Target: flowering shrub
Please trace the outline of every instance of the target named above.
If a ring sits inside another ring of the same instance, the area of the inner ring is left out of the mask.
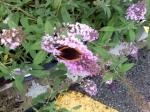
[[[98,32],[95,30],[91,28],[86,25],[78,23],[74,24],[70,24],[63,26],[65,27],[61,29],[61,32],[56,32],[56,36],[55,34],[52,36],[47,35],[43,37],[42,45],[41,45],[44,50],[49,53],[51,53],[56,57],[59,62],[64,63],[68,70],[68,74],[75,76],[82,76],[82,78],[84,77],[98,75],[100,72],[98,64],[96,63],[97,59],[90,50],[88,50],[87,46],[82,43],[85,41],[92,41],[96,39],[98,39]],[[66,27],[67,34],[61,34]],[[74,50],[78,50],[80,56],[76,59],[77,51]],[[65,50],[61,51],[60,49],[66,49],[66,52]],[[80,39],[77,37],[80,36]],[[75,59],[72,58],[74,57]],[[92,66],[93,68],[90,67]]]
[[[16,87],[20,90],[23,90],[23,79],[29,76],[41,78],[46,78],[47,81],[54,97],[63,90],[59,90],[58,86],[62,85],[64,80],[67,78],[73,82],[75,81],[80,82],[83,78],[98,75],[103,78],[103,81],[109,84],[130,69],[134,64],[128,62],[128,57],[129,55],[137,59],[137,52],[142,46],[138,45],[146,45],[146,42],[149,43],[150,38],[144,38],[145,40],[137,38],[138,36],[139,29],[144,26],[149,26],[150,14],[149,10],[150,2],[149,0],[138,0],[140,1],[132,0],[78,0],[80,1],[72,0],[34,0],[0,0],[0,50],[0,77],[4,77],[6,79],[14,79]],[[86,92],[92,95],[95,95],[97,90],[96,85],[92,82],[87,80],[85,85],[82,86]],[[20,72],[14,73],[16,69]],[[26,68],[31,68],[27,70]]]

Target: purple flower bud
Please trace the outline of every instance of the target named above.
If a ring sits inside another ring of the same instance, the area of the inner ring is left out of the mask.
[[[81,81],[80,87],[91,96],[95,96],[96,95],[98,91],[97,90],[97,86],[94,81],[87,79],[83,79],[85,80]]]
[[[109,51],[112,55],[121,56],[125,55],[129,55],[133,57],[137,58],[138,48],[134,43],[128,43],[124,42],[122,43],[121,43],[114,48],[110,49],[110,51]]]
[[[22,43],[24,36],[24,34],[21,27],[18,27],[18,28],[6,30],[4,29],[2,30],[2,34],[0,34],[0,44],[8,47],[11,49],[15,49],[17,47]]]
[[[147,11],[146,6],[144,2],[144,1],[140,2],[139,2],[135,4],[133,4],[130,6],[129,7],[127,10],[127,14],[126,18],[129,19],[136,21],[144,20],[145,19],[145,15]]]
[[[63,25],[68,27],[68,35],[71,36],[77,36],[77,35],[81,36],[81,40],[84,41],[91,41],[95,40],[99,38],[99,33],[98,32],[87,25],[85,24],[78,23],[74,24],[65,24]]]

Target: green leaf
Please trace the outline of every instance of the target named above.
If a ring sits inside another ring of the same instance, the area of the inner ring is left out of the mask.
[[[0,23],[0,29],[8,29],[8,25],[4,23]]]
[[[61,15],[64,23],[65,22],[71,22],[71,20],[70,15],[65,7],[62,7],[61,10]]]
[[[34,76],[38,78],[43,78],[48,76],[49,74],[49,72],[48,71],[40,70],[33,70],[29,72]]]
[[[102,9],[109,19],[111,15],[111,12],[109,6],[110,6],[109,3],[110,5],[110,0],[105,1],[103,0],[96,0],[98,1],[94,1],[94,4]]]
[[[4,64],[0,62],[0,71],[6,75],[9,75],[9,70],[8,69]]]
[[[32,99],[32,103],[33,105],[39,103],[40,102],[41,103],[45,103],[45,100],[43,100],[49,96],[49,93],[45,92],[47,93],[43,93],[37,96],[36,98]]]
[[[36,51],[32,51],[34,50],[28,52],[30,53],[30,54],[33,59],[34,59],[37,54]]]
[[[60,108],[62,109],[56,110],[59,112],[71,112],[65,108]]]
[[[43,51],[39,51],[36,55],[33,61],[34,64],[39,64],[43,62],[43,59],[44,61],[47,55],[47,53]]]
[[[34,69],[41,70],[43,69],[42,65],[29,64],[26,66],[30,66],[34,71]]]
[[[16,88],[20,91],[23,91],[23,82],[24,76],[22,75],[16,75],[15,80],[15,84]]]
[[[44,23],[43,22],[42,18],[40,17],[37,18],[37,23],[39,26],[43,26]]]
[[[52,4],[52,0],[46,0],[45,7],[50,6],[48,5]]]
[[[54,78],[58,77],[57,78],[59,77],[61,79],[65,78],[65,75],[63,75],[67,73],[66,72],[65,70],[54,70],[56,71],[51,71],[50,76],[50,77]]]
[[[26,32],[34,32],[38,35],[40,33],[44,34],[43,33],[43,31],[42,27],[37,26],[37,24],[32,24],[34,25],[30,25],[28,28],[27,30],[26,28]],[[37,37],[36,36],[36,38],[37,38]]]
[[[111,26],[107,26],[102,28],[101,27],[100,31],[116,31],[117,29],[115,27]]]
[[[31,1],[32,0],[23,0],[22,3],[26,4],[27,3]]]
[[[103,82],[110,81],[108,80],[113,80],[114,78],[115,73],[107,72],[109,73],[106,73],[103,77]]]
[[[105,13],[106,13],[108,18],[110,18],[111,14],[110,8],[108,7],[105,8]]]
[[[123,13],[123,11],[122,7],[118,6],[117,4],[113,4],[113,8],[121,14]]]
[[[135,34],[134,30],[129,30],[129,37],[130,41],[134,41],[135,39]]]
[[[62,0],[53,0],[53,5],[52,5],[54,9],[59,9],[59,8],[61,5]]]
[[[101,43],[106,44],[104,43],[108,42],[111,37],[113,33],[113,31],[108,31],[110,32],[104,32],[104,34],[103,34],[101,39]],[[109,22],[108,22],[107,26],[112,27],[113,27],[115,23],[117,18],[116,18],[115,14]],[[110,28],[111,30],[115,28]],[[108,29],[109,29],[109,28],[108,27]]]
[[[41,48],[41,41],[38,41],[36,42],[30,46],[30,50],[40,50]]]
[[[90,16],[94,14],[92,13],[94,13],[96,9],[95,8],[92,8],[88,9],[86,12],[85,10],[84,17],[84,18],[88,18]]]
[[[20,15],[17,11],[16,13],[10,15],[8,20],[8,24],[9,28],[14,28],[18,26]]]
[[[8,20],[8,24],[9,28],[13,28],[17,27],[17,24],[12,20]]]
[[[97,53],[101,56],[99,57],[101,57],[105,60],[109,59],[110,58],[110,54],[108,53],[109,52],[104,49],[105,48],[100,47],[95,48],[94,49],[96,52]]]
[[[58,63],[57,66],[59,69],[60,70],[67,70],[65,65],[62,63]]]
[[[132,68],[134,65],[133,63],[129,63],[127,64],[123,64],[119,69],[119,73],[123,74]]]
[[[72,108],[73,110],[77,110],[81,108],[82,106],[83,105],[78,105]]]
[[[147,13],[146,16],[149,17],[150,15],[150,6],[149,8],[150,4],[150,0],[145,0],[147,9]]]
[[[112,36],[113,32],[111,31],[107,32],[105,32],[102,36],[101,40],[99,41],[103,44],[107,44],[105,43],[109,42],[109,40]]]
[[[17,0],[19,1],[17,5],[19,7],[21,7],[31,1],[32,0],[23,0],[21,1]]]
[[[27,28],[29,26],[28,19],[27,17],[22,16],[20,20],[20,22],[24,28]]]
[[[0,19],[1,21],[2,17],[4,17],[7,13],[6,7],[5,6],[0,4]]]
[[[45,33],[50,34],[52,34],[54,31],[54,29],[52,25],[48,19],[45,23]]]

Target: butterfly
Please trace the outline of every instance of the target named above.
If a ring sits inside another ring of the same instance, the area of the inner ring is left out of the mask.
[[[62,53],[60,55],[56,55],[56,57],[63,60],[67,60],[72,62],[80,60],[82,53],[79,49],[75,48],[73,48],[66,46],[59,46],[57,49]],[[43,67],[46,71],[47,70],[51,69],[57,65],[58,62],[54,57],[50,62],[43,65]]]
[[[61,53],[62,54],[55,56],[58,58],[64,60],[72,61],[76,61],[80,60],[80,58],[82,54],[82,52],[77,48],[72,48],[68,46],[64,46],[57,48]]]
[[[54,47],[58,50],[59,50],[61,54],[56,56],[58,58],[63,60],[76,61],[80,60],[80,58],[82,54],[82,52],[77,48],[72,48],[68,46],[64,46],[59,44],[54,44]],[[57,37],[59,35],[56,33],[54,33],[53,37]],[[87,43],[86,41],[85,44]]]

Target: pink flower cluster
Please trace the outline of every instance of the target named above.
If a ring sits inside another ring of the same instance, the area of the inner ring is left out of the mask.
[[[60,52],[61,51],[57,50],[57,46],[54,46],[60,43],[62,42],[57,39],[60,37],[51,36],[47,34],[48,35],[43,36],[42,43],[41,44],[41,48],[44,50],[49,53],[52,53],[54,56],[60,54]],[[55,41],[55,39],[56,39],[56,40]],[[58,40],[58,41],[57,42],[57,40]]]
[[[95,96],[98,92],[96,83],[94,81],[87,79],[85,79],[81,81],[80,87],[91,96]]]
[[[145,19],[145,15],[147,11],[146,7],[146,3],[145,5],[144,1],[140,2],[139,2],[135,4],[132,4],[127,10],[127,14],[126,18],[129,19],[136,21],[144,20]]]
[[[51,53],[55,56],[61,54],[61,53],[57,48],[61,46],[67,46],[71,48],[78,49],[82,54],[79,60],[75,61],[68,60],[64,60],[56,57],[58,61],[64,63],[68,70],[68,72],[70,75],[79,76],[89,76],[98,75],[100,73],[100,69],[98,64],[97,63],[98,58],[95,56],[93,54],[90,50],[88,50],[87,46],[82,43],[80,39],[76,37],[76,35],[80,35],[85,39],[85,37],[84,37],[86,34],[82,35],[83,34],[77,31],[82,30],[80,31],[85,32],[87,32],[87,36],[89,33],[90,32],[92,31],[97,32],[94,30],[90,29],[90,27],[89,26],[89,32],[88,33],[88,30],[88,28],[84,29],[81,29],[85,27],[76,27],[76,32],[73,33],[73,29],[68,27],[67,30],[67,35],[62,34],[62,32],[58,32],[52,36],[47,35],[43,36],[43,39],[41,44],[42,50],[43,48],[46,52]],[[93,40],[99,38],[94,35],[95,36],[89,37],[86,40],[87,41],[91,41]],[[87,26],[87,25],[76,23],[75,26]],[[67,26],[73,26],[73,24],[67,24]],[[72,31],[72,35],[71,33]],[[98,34],[97,35],[98,37]],[[91,37],[91,40],[90,39]]]
[[[11,49],[14,49],[20,45],[24,37],[24,34],[21,27],[17,27],[19,28],[15,28],[7,30],[3,29],[2,32],[2,34],[0,34],[0,44],[8,47]]]
[[[114,55],[118,56],[127,55],[131,55],[131,56],[136,58],[137,56],[138,51],[138,47],[134,44],[132,43],[128,43],[124,42],[118,45],[114,48],[110,49],[110,51],[109,52]]]
[[[99,35],[99,33],[98,32],[87,25],[86,24],[82,24],[77,22],[76,24],[64,24],[64,26],[68,28],[68,36],[72,36],[76,37],[77,36],[81,36],[81,40],[86,41],[92,41],[98,39]]]
[[[58,61],[63,62],[68,69],[68,73],[74,76],[78,76],[82,77],[91,76],[98,75],[100,73],[100,69],[98,64],[96,63],[97,61],[96,57],[90,54],[92,53],[87,54],[89,53],[87,53],[82,55],[80,60],[78,61],[72,61],[60,60]]]

